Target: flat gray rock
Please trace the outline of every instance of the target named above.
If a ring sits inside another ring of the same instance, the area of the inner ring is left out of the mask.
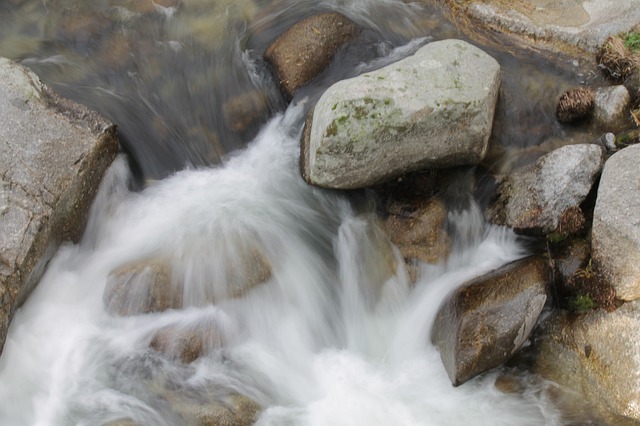
[[[640,182],[638,167],[640,160],[640,145],[633,145],[614,154],[605,164],[600,183],[594,213],[592,232],[592,257],[603,276],[615,289],[617,298],[624,300],[634,300],[640,298]]]
[[[309,183],[324,187],[346,189],[365,187],[414,170],[477,164],[484,158],[491,130],[500,81],[500,67],[496,61],[478,48],[459,40],[447,40],[428,44],[409,57],[381,69],[339,82],[329,88],[317,103],[307,123],[302,141],[301,164],[303,176]]]
[[[596,51],[609,36],[628,31],[640,22],[640,8],[637,0],[521,0],[510,2],[496,0],[482,1],[474,0],[466,5],[465,13],[481,22],[485,26],[510,36],[515,36],[524,43],[554,51],[590,54]]]
[[[14,62],[0,57],[0,338],[0,352],[4,342],[8,326],[15,309],[26,300],[61,242],[78,239],[83,231],[88,210],[103,175],[119,150],[114,126],[86,108],[59,97],[40,82],[36,75]]]

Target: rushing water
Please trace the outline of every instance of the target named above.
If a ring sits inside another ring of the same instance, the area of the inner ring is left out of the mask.
[[[452,289],[468,279],[526,254],[511,231],[486,225],[472,199],[467,210],[448,215],[455,241],[454,251],[445,264],[420,266],[417,283],[410,285],[397,252],[383,241],[367,192],[356,203],[343,194],[311,188],[298,175],[298,142],[305,110],[330,82],[397,60],[431,39],[461,35],[437,11],[394,0],[328,1],[183,1],[180,8],[154,7],[149,14],[134,1],[10,1],[0,6],[1,54],[22,60],[62,93],[89,104],[118,123],[130,161],[119,157],[104,181],[81,244],[62,246],[33,295],[14,317],[0,363],[0,425],[101,425],[124,418],[145,426],[184,424],[175,399],[197,404],[239,393],[263,406],[258,425],[559,425],[568,423],[550,401],[547,385],[525,377],[518,392],[502,392],[495,385],[500,369],[453,389],[435,349],[429,342],[430,327],[439,304]],[[335,65],[286,107],[259,55],[278,33],[301,17],[328,8],[345,13],[365,28],[363,39],[339,54]],[[535,62],[486,48],[511,67],[504,77],[498,145],[506,149],[538,145],[550,135],[564,133],[550,117],[543,95],[586,77],[559,69],[552,80],[544,76]],[[163,257],[183,283],[184,308],[158,313],[120,317],[106,312],[102,297],[110,271],[139,259]],[[187,364],[149,348],[156,332],[167,328],[208,330],[200,359]],[[229,277],[246,262],[247,249],[257,248],[270,270],[267,281],[241,295],[206,304],[208,296],[230,294]],[[257,93],[257,109],[246,128],[236,129],[225,117],[225,101],[246,93]],[[136,178],[160,178],[187,166],[193,167],[137,190]],[[527,122],[547,123],[529,134],[508,121],[511,111],[521,127]],[[518,101],[524,92],[535,93],[528,104]]]

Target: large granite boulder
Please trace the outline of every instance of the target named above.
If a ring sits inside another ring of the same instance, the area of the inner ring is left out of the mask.
[[[459,40],[447,40],[428,44],[409,57],[381,69],[336,83],[324,93],[309,116],[303,136],[301,154],[301,172],[308,183],[324,187],[346,189],[365,187],[415,170],[477,164],[484,158],[491,130],[500,81],[500,67],[496,61],[478,48]]]
[[[61,98],[40,82],[37,76],[25,68],[9,60],[0,58],[0,163],[0,352],[3,346],[8,326],[14,312],[27,298],[39,280],[48,262],[61,242],[78,240],[84,228],[88,210],[103,175],[119,151],[115,126],[82,106]]]
[[[604,150],[598,145],[581,144],[563,146],[541,157],[533,164],[510,174],[498,178],[497,194],[487,212],[490,221],[495,224],[511,227],[517,232],[525,234],[540,235],[551,233],[557,229],[563,213],[579,206],[589,193],[602,168],[604,161]]]
[[[308,83],[329,66],[335,54],[340,47],[358,35],[360,30],[356,24],[342,14],[335,12],[331,12],[311,16],[301,21],[296,24],[283,34],[265,51],[264,58],[273,67],[285,96],[288,100],[292,99],[298,89]]]
[[[566,387],[590,408],[604,421],[597,424],[623,425],[640,425],[640,302],[628,302],[612,313],[599,310],[577,315],[558,310],[542,324],[539,336],[536,340],[536,361],[535,370],[544,377]]]
[[[437,315],[432,331],[432,341],[438,348],[445,368],[454,386],[462,384],[481,373],[498,366],[511,357],[529,337],[545,304],[549,273],[547,261],[539,257],[530,257],[507,265],[464,284],[453,293],[442,305]]]
[[[640,209],[640,187],[638,183],[638,164],[640,164],[640,145],[635,145],[617,152],[606,162],[600,182],[594,213],[592,232],[592,257],[603,279],[614,287],[617,298],[624,300],[634,300],[640,298],[640,228],[638,213]]]

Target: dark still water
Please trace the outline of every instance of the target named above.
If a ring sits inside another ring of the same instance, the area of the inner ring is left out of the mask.
[[[316,96],[333,82],[360,73],[377,58],[385,57],[395,48],[416,39],[431,40],[466,37],[447,18],[439,6],[403,2],[399,0],[322,1],[298,0],[164,0],[154,3],[150,0],[5,0],[0,6],[0,55],[21,61],[62,94],[92,107],[118,124],[124,144],[144,178],[157,179],[184,168],[223,163],[226,154],[246,145],[273,113],[284,111],[286,105],[262,56],[268,45],[291,25],[302,18],[321,11],[336,10],[348,16],[363,28],[362,36],[338,54],[331,68],[305,90],[300,90],[294,103],[307,96]],[[495,43],[489,43],[484,49],[499,59],[503,67],[502,101],[497,114],[495,145],[501,147],[528,147],[541,144],[551,136],[566,133],[553,119],[554,103],[563,90],[590,76],[578,75],[578,68],[568,63],[553,64]]]

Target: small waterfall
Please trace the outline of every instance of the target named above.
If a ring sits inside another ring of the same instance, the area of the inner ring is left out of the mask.
[[[258,420],[258,425],[523,425],[560,424],[560,418],[534,389],[510,396],[495,389],[493,372],[460,388],[451,387],[435,349],[429,343],[430,325],[441,301],[457,284],[522,255],[512,232],[487,226],[480,238],[471,212],[450,217],[465,242],[457,247],[445,265],[422,266],[417,284],[410,285],[396,249],[389,243],[371,214],[356,214],[344,197],[308,187],[298,175],[296,147],[302,108],[293,108],[270,122],[252,144],[219,168],[185,171],[137,193],[127,190],[129,178],[124,160],[116,162],[104,182],[82,243],[61,248],[32,297],[15,316],[0,364],[0,402],[0,423],[15,425],[95,425],[126,417],[141,424],[178,425],[182,419],[167,402],[186,394],[203,400],[232,392],[247,396],[265,408]],[[106,312],[102,296],[111,271],[130,262],[158,254],[168,259],[183,287],[183,308],[147,314],[118,317]],[[271,269],[265,281],[232,298],[226,286],[246,260],[246,248],[257,246]],[[187,364],[157,336],[166,330],[205,330],[197,359]],[[216,304],[203,303],[214,296]]]

